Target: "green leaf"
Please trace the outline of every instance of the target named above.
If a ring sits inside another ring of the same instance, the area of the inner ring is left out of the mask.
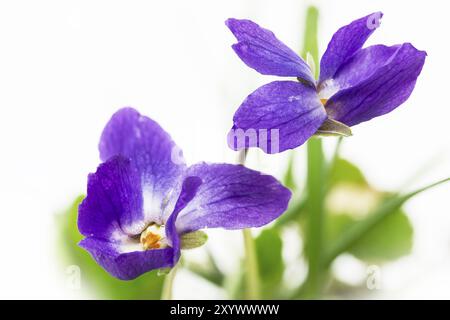
[[[134,280],[128,281],[119,280],[111,276],[97,264],[87,251],[78,246],[79,241],[84,237],[79,232],[77,226],[77,220],[78,206],[85,196],[79,196],[73,203],[64,213],[57,216],[59,235],[57,241],[59,251],[63,258],[64,263],[67,267],[71,265],[75,265],[79,267],[81,271],[81,287],[93,290],[98,296],[98,298],[109,299],[159,299],[161,295],[161,291],[163,283],[165,277],[157,275],[157,270],[145,274]]]
[[[332,245],[347,234],[351,233],[353,228],[366,219],[368,213],[386,200],[382,193],[377,191],[370,187],[362,172],[357,166],[346,160],[338,157],[332,167],[330,172],[331,200],[337,192],[351,193],[346,197],[342,198],[344,194],[340,194],[341,199],[340,202],[353,204],[351,206],[345,205],[346,209],[336,207],[337,204],[331,203],[327,220],[326,233],[326,243]],[[379,262],[396,259],[409,253],[412,247],[413,229],[408,217],[401,211],[400,206],[394,208],[386,217],[378,222],[370,229],[365,233],[360,236],[358,240],[346,248],[346,252],[353,254],[356,257],[369,262]],[[357,212],[354,211],[356,206]]]
[[[397,211],[389,215],[365,234],[359,241],[355,242],[350,249],[350,253],[363,260],[369,261],[370,262],[375,261],[392,260],[401,257],[410,253],[413,245],[413,227],[407,215],[401,210],[397,210]]]
[[[256,239],[256,250],[258,258],[259,271],[262,287],[261,293],[264,299],[269,299],[277,298],[277,292],[282,281],[284,266],[282,255],[282,240],[278,231],[271,229],[264,229]]]
[[[386,199],[365,218],[354,223],[344,232],[343,231],[337,240],[332,242],[332,247],[328,249],[327,255],[324,260],[324,266],[328,266],[338,256],[342,253],[350,250],[362,239],[375,228],[391,215],[392,215],[398,212],[404,203],[413,197],[431,188],[450,181],[450,178],[446,178],[409,193],[402,195],[397,194],[390,196]]]
[[[359,259],[369,262],[382,262],[399,258],[411,252],[413,237],[413,228],[408,218],[404,212],[400,209],[395,212],[387,216],[370,230],[363,235],[346,250]],[[339,239],[340,235],[346,233],[358,220],[351,216],[346,214],[331,214],[328,216],[326,232],[327,243],[334,243]]]
[[[349,183],[366,187],[369,185],[361,170],[355,165],[347,160],[338,157],[334,162],[330,170],[329,183],[330,187],[334,186],[341,183]]]

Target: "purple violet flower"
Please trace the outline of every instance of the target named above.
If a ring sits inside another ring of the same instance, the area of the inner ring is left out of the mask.
[[[333,36],[321,60],[319,81],[315,81],[313,73],[308,65],[292,50],[275,37],[273,33],[249,20],[227,19],[226,24],[238,40],[232,47],[244,63],[262,74],[286,77],[296,77],[299,81],[274,81],[259,88],[247,97],[236,112],[233,119],[234,125],[228,136],[228,145],[235,150],[251,147],[258,147],[268,153],[275,153],[300,146],[313,135],[319,133],[332,133],[351,134],[349,127],[390,112],[407,100],[412,92],[425,60],[426,52],[417,50],[412,44],[408,43],[393,46],[377,45],[361,48],[365,42],[378,26],[382,13],[378,12],[359,19],[339,29]],[[274,146],[266,131],[275,130],[278,145]],[[250,134],[245,135],[249,130],[265,132],[262,136],[254,134],[253,141]],[[236,142],[239,138],[236,132],[238,128],[244,135],[244,141]]]
[[[78,228],[85,237],[80,243],[107,272],[120,279],[129,280],[153,269],[173,267],[179,259],[183,235],[205,228],[240,229],[265,225],[280,216],[286,209],[291,196],[290,191],[284,187],[274,178],[249,169],[240,165],[200,163],[187,168],[179,149],[164,130],[154,121],[131,108],[124,108],[115,113],[103,131],[99,146],[101,160],[105,161],[88,178],[87,196],[79,207]]]

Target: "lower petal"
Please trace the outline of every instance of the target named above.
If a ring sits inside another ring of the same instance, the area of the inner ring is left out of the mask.
[[[316,93],[315,88],[298,82],[290,81],[275,81],[259,88],[247,97],[234,115],[234,125],[228,136],[228,145],[235,150],[252,147],[258,147],[267,153],[277,153],[300,146],[314,134],[327,117],[325,110]]]
[[[173,249],[171,248],[127,252],[123,253],[119,244],[100,239],[90,237],[81,241],[79,245],[88,251],[100,266],[113,276],[122,280],[131,280],[147,272],[155,269],[171,267],[174,265],[173,260]]]

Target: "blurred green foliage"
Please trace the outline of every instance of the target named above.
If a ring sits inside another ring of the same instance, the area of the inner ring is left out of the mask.
[[[328,183],[330,187],[335,186],[340,183],[348,183],[363,187],[367,187],[369,185],[361,170],[355,166],[355,165],[348,161],[339,157],[331,164],[330,173],[328,179]]]
[[[277,229],[264,229],[256,239],[256,250],[258,259],[259,273],[261,284],[261,290],[262,298],[269,299],[278,298],[280,294],[280,284],[282,281],[284,270],[284,263],[282,255],[282,247],[283,245],[280,233]]]
[[[383,219],[351,246],[348,251],[356,257],[367,262],[381,262],[398,258],[409,253],[412,248],[413,228],[407,216],[402,209],[397,209],[392,212]],[[348,161],[338,157],[334,162],[331,169],[329,178],[330,194],[335,189],[341,188],[350,193],[349,197],[345,197],[344,200],[350,201],[355,200],[351,198],[359,195],[353,191],[360,190],[365,193],[369,192],[374,194],[378,204],[385,199],[383,193],[375,190],[369,185],[361,170]],[[336,242],[340,235],[345,234],[351,227],[364,218],[365,214],[354,215],[344,212],[333,212],[333,206],[331,204],[326,221],[326,231],[325,233],[326,243],[331,244]],[[366,203],[371,202],[363,198]],[[351,185],[353,189],[347,187]],[[363,211],[368,208],[362,208]]]
[[[281,285],[285,267],[282,255],[282,249],[283,243],[281,237],[280,231],[274,228],[269,228],[262,231],[255,239],[256,253],[258,260],[259,276],[261,284],[261,299],[277,299],[283,297],[282,287]],[[225,275],[225,286],[231,299],[245,299],[244,260],[242,259],[235,273]],[[191,270],[198,274],[196,270]]]
[[[392,260],[399,258],[410,253],[412,249],[413,229],[412,225],[407,216],[401,209],[389,215],[369,231],[350,248],[349,252],[358,258],[371,263]],[[345,232],[345,228],[341,232]]]
[[[59,246],[59,250],[64,258],[65,265],[75,265],[79,267],[81,271],[81,284],[82,288],[90,288],[99,298],[106,299],[160,299],[162,287],[164,280],[164,276],[157,275],[157,271],[147,273],[134,280],[128,281],[121,281],[111,276],[98,265],[90,255],[85,250],[78,246],[79,241],[84,237],[78,232],[77,223],[78,206],[85,196],[79,196],[65,212],[57,216],[57,220],[59,228],[59,238],[57,242]]]

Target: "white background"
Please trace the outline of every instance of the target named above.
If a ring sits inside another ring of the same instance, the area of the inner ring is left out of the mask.
[[[233,161],[235,155],[226,148],[225,138],[234,110],[247,95],[258,86],[271,80],[246,67],[229,48],[235,40],[224,24],[227,17],[249,18],[272,30],[293,49],[301,48],[305,10],[309,1],[230,0],[224,1],[79,1],[73,1],[4,1],[0,2],[0,268],[0,298],[79,298],[90,296],[68,290],[64,281],[64,269],[54,252],[54,215],[63,209],[79,194],[85,191],[86,177],[98,164],[97,142],[102,128],[114,111],[123,106],[132,106],[159,122],[183,149],[188,161]],[[345,141],[343,155],[359,164],[376,187],[397,190],[406,184],[412,188],[450,175],[449,105],[450,45],[448,39],[448,1],[405,1],[313,1],[320,8],[320,45],[321,53],[337,28],[373,11],[382,10],[385,15],[381,26],[368,43],[394,44],[408,41],[428,52],[428,58],[415,90],[409,101],[389,115],[353,128],[354,136]],[[398,298],[450,298],[450,184],[426,193],[409,202],[407,208],[416,230],[413,255],[383,268],[383,289],[375,297]],[[220,293],[182,273],[175,287],[175,297],[186,298],[197,287],[198,298],[221,297]],[[212,245],[226,261],[239,245],[239,234],[217,232]],[[263,161],[263,169],[269,173],[278,174],[285,154]],[[408,179],[430,159],[437,159],[429,170],[411,184]],[[224,241],[225,237],[237,238],[232,242]]]

